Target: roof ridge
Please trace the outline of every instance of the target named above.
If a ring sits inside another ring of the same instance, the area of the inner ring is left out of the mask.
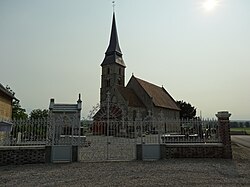
[[[141,79],[134,76],[135,79],[142,88],[146,93],[148,96],[152,98],[152,101],[155,106],[159,107],[168,108],[176,110],[179,110],[178,106],[176,104],[174,99],[173,98],[163,86],[161,87],[147,81]]]
[[[163,88],[155,84],[148,81],[144,80],[140,78],[138,78],[134,76],[137,80],[142,81],[148,84],[152,85],[161,89]]]
[[[0,90],[13,99],[18,100],[16,101],[20,101],[14,96],[16,94],[14,94],[8,90],[0,83]]]

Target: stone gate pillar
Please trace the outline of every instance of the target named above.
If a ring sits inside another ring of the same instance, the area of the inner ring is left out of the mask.
[[[216,116],[218,118],[219,126],[219,132],[220,138],[224,146],[223,154],[223,158],[232,159],[231,139],[230,132],[229,117],[232,115],[227,111],[221,111],[217,113]]]

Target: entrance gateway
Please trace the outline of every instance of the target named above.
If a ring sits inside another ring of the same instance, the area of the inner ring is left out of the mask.
[[[189,143],[200,145],[206,145],[206,143],[216,143],[220,142],[219,138],[218,123],[215,121],[205,120],[189,120],[169,119],[165,118],[160,114],[155,117],[150,114],[144,118],[140,118],[140,112],[134,118],[130,119],[122,109],[122,107],[108,102],[104,111],[100,110],[99,115],[103,114],[103,118],[100,116],[99,120],[80,122],[80,100],[78,100],[78,112],[73,112],[73,108],[77,111],[76,105],[52,104],[50,106],[50,125],[48,127],[48,139],[52,148],[51,157],[51,162],[65,162],[78,161],[89,162],[117,160],[127,161],[139,159],[146,160],[155,160],[160,159],[162,155],[162,151],[168,153],[163,148],[170,144],[181,145]],[[64,108],[64,112],[59,112]]]
[[[79,98],[76,104],[56,104],[54,98],[50,100],[49,112],[51,125],[49,126],[48,133],[48,139],[51,146],[51,162],[72,162],[76,156],[78,161],[93,161],[116,160],[132,160],[136,159],[136,146],[137,140],[133,134],[127,134],[125,128],[128,123],[112,119],[95,122],[85,121],[81,123],[80,119],[81,117],[81,104],[82,102],[79,94]],[[111,117],[115,111],[111,110],[110,115]],[[78,156],[74,155],[78,154]]]
[[[80,161],[95,161],[118,160],[122,160],[126,161],[131,160],[136,160],[136,148],[137,138],[135,138],[130,135],[125,133],[122,129],[121,122],[117,121],[113,121],[109,122],[109,124],[105,121],[91,122],[85,121],[83,125],[83,129],[86,139],[86,143],[79,147],[79,156]]]
[[[51,125],[49,126],[48,133],[48,140],[50,141],[51,149],[51,162],[71,162],[76,159],[74,158],[77,151],[77,146],[79,146],[83,140],[80,139],[84,138],[80,136],[80,120],[81,104],[82,102],[80,98],[80,93],[79,98],[76,104],[55,104],[55,100],[53,99],[50,100],[49,110],[50,121]]]
[[[122,109],[122,107],[116,104],[109,102],[109,97],[108,97],[106,105],[102,106],[95,115],[94,121],[84,121],[81,127],[81,131],[83,134],[87,143],[81,145],[79,149],[79,157],[80,161],[95,161],[118,160],[128,161],[137,159],[138,151],[137,145],[142,145],[142,154],[147,156],[143,159],[159,159],[160,152],[160,135],[158,132],[160,126],[151,115],[143,119],[139,119],[139,115],[133,119],[130,119]]]

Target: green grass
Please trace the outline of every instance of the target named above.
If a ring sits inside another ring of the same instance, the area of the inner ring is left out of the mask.
[[[250,127],[245,127],[247,128],[230,128],[230,131],[246,131],[247,134],[250,135]]]

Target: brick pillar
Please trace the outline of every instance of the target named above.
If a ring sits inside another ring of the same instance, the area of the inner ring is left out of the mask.
[[[228,159],[232,159],[231,139],[230,132],[229,117],[232,115],[227,111],[221,111],[216,114],[217,119],[218,117],[219,127],[219,132],[220,138],[224,146],[223,157],[224,158]]]

